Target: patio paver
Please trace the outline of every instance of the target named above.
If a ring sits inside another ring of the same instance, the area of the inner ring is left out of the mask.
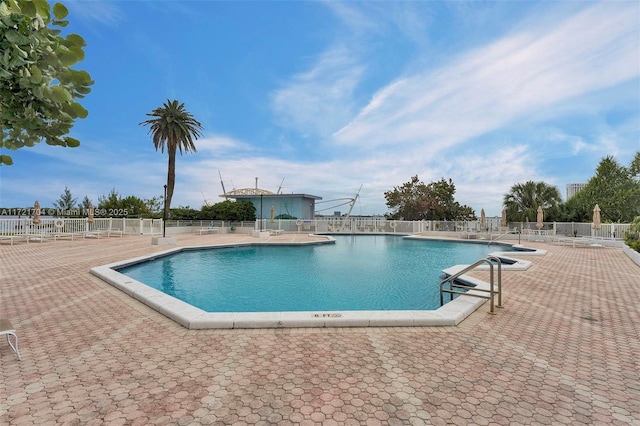
[[[492,317],[486,304],[457,327],[218,330],[188,330],[89,274],[89,268],[166,249],[150,245],[150,237],[131,237],[0,245],[0,317],[9,318],[19,333],[21,362],[5,342],[0,342],[0,424],[171,425],[276,424],[370,425],[471,424],[640,424],[640,268],[616,248],[565,247],[536,243],[526,244],[547,249],[548,255],[535,258],[529,271],[504,272],[504,308]],[[191,245],[256,240],[245,234],[178,235],[179,244]],[[303,235],[285,234],[267,238],[273,241],[291,241],[308,238]]]

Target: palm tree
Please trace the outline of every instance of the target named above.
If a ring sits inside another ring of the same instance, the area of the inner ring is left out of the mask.
[[[544,182],[539,182],[527,181],[526,183],[513,185],[509,193],[505,194],[503,203],[506,209],[507,217],[507,221],[511,222],[531,220],[535,220],[537,215],[537,210],[540,205],[545,212],[545,216],[551,219],[558,213],[558,208],[562,201],[561,195],[557,187],[548,185]]]
[[[143,121],[140,125],[150,125],[149,132],[153,137],[153,141],[156,151],[160,149],[163,153],[166,145],[169,158],[164,210],[164,218],[167,219],[168,215],[175,183],[175,159],[177,150],[181,152],[197,151],[194,142],[201,134],[202,126],[184,107],[184,103],[180,103],[176,100],[171,101],[167,100],[162,107],[155,109],[146,115],[154,118]]]

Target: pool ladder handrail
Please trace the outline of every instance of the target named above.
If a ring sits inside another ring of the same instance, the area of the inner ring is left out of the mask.
[[[450,293],[450,300],[453,300],[453,295],[456,294],[484,298],[490,300],[490,314],[495,314],[495,308],[502,308],[502,284],[501,280],[502,262],[500,258],[495,256],[489,256],[479,260],[456,273],[444,279],[440,282],[440,305],[444,306],[444,293]],[[480,289],[474,286],[468,285],[460,282],[456,283],[455,280],[466,273],[488,262],[490,269],[490,289]],[[494,261],[497,265],[497,290],[494,278]],[[479,294],[470,291],[490,293],[489,295]],[[453,288],[467,289],[469,291],[457,291]],[[449,288],[445,288],[446,283],[449,283]],[[495,297],[497,294],[497,304],[495,304]]]
[[[497,241],[502,237],[511,233],[508,231],[506,232],[502,234],[498,234],[495,238],[495,240],[493,235],[490,236],[490,240],[488,243],[489,246],[492,243]]]
[[[520,245],[520,233],[519,231],[511,230],[507,230],[507,231],[497,235],[494,240],[494,235],[491,235],[488,244],[489,245],[494,242],[496,242],[501,238],[504,236],[515,233],[519,234],[518,235],[518,242]]]

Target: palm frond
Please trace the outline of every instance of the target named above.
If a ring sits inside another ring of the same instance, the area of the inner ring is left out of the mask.
[[[185,108],[184,103],[180,103],[176,100],[171,101],[167,100],[162,106],[145,115],[154,117],[140,123],[140,125],[149,126],[149,130],[148,134],[152,135],[153,144],[156,150],[160,149],[163,153],[166,146],[168,151],[178,152],[196,152],[197,150],[194,140],[202,136],[202,125]]]

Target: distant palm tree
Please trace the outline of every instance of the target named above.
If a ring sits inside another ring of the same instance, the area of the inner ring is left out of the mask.
[[[176,100],[171,101],[167,100],[162,107],[155,109],[146,115],[154,118],[144,121],[140,125],[150,125],[149,134],[152,134],[155,149],[164,152],[165,144],[169,156],[168,165],[167,186],[164,210],[164,218],[168,217],[169,210],[174,189],[175,181],[175,159],[177,150],[181,152],[197,151],[193,141],[198,139],[203,129],[201,125],[184,107],[184,103],[180,103]]]
[[[528,181],[523,184],[516,184],[512,186],[509,193],[505,194],[503,203],[506,209],[507,217],[507,222],[523,222],[528,220],[535,221],[537,216],[537,210],[540,205],[545,212],[545,218],[553,219],[553,216],[557,214],[559,206],[562,200],[559,190],[555,186],[551,186],[543,182],[538,182]]]

